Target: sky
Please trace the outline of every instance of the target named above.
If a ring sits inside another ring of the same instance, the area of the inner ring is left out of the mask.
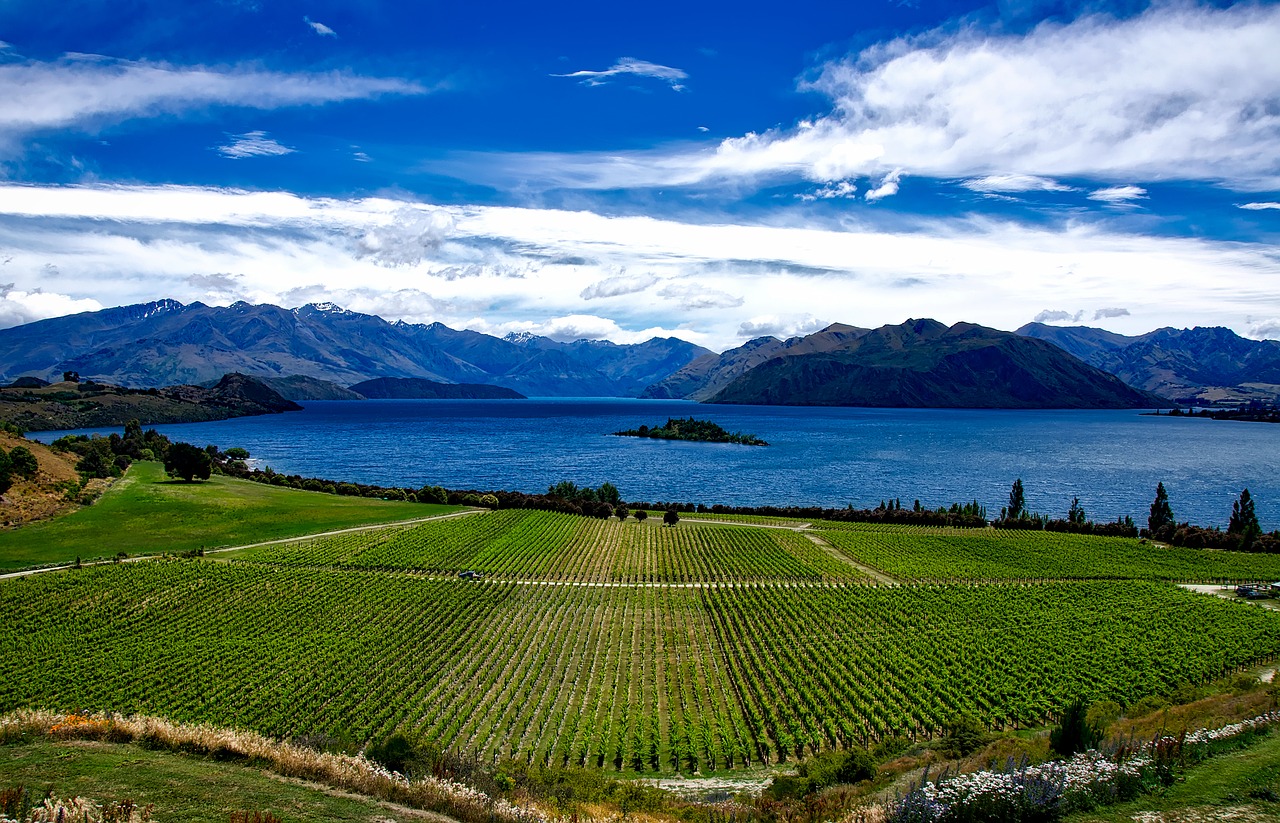
[[[1033,320],[1139,334],[1159,327],[1224,326],[1251,338],[1280,338],[1280,8],[1276,3],[877,0],[772,4],[714,2],[629,4],[222,0],[176,3],[159,0],[0,0],[0,326],[166,298],[211,304],[326,302],[404,322],[630,342],[671,335],[721,351],[759,336],[808,334],[836,321],[869,328],[924,317],[1013,329]]]

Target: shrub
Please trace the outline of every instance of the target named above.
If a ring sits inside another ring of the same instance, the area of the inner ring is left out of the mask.
[[[38,471],[38,463],[34,455],[27,447],[19,445],[14,447],[8,454],[13,473],[26,479],[33,479]]]
[[[941,749],[945,755],[955,757],[963,757],[973,753],[986,744],[988,736],[985,727],[976,717],[966,714],[952,715],[944,725],[944,733],[941,739]]]

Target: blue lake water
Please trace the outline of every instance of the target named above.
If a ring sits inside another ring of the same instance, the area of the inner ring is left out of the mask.
[[[1264,530],[1280,528],[1280,425],[1143,416],[1133,411],[1023,411],[712,406],[683,401],[573,398],[502,401],[420,401],[308,402],[302,412],[208,423],[156,426],[172,439],[248,449],[256,460],[280,472],[383,485],[542,491],[563,479],[592,486],[612,481],[627,499],[758,505],[873,506],[881,500],[899,496],[908,507],[916,497],[929,507],[976,499],[996,516],[1015,478],[1022,478],[1031,510],[1064,517],[1073,495],[1079,497],[1091,518],[1108,521],[1127,513],[1143,525],[1158,481],[1166,484],[1177,519],[1224,527],[1241,488],[1251,489]],[[663,423],[670,416],[693,416],[769,440],[769,448],[610,437],[613,431]],[[67,432],[49,432],[30,435],[47,442]]]

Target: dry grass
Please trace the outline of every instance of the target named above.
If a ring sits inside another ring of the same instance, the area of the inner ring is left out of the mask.
[[[14,475],[13,485],[0,499],[0,525],[11,527],[49,518],[75,508],[75,504],[66,500],[63,489],[55,485],[69,481],[79,482],[79,475],[75,470],[76,456],[54,452],[43,444],[0,432],[0,446],[7,452],[18,446],[25,446],[35,456],[39,469],[35,478],[30,481]],[[92,481],[105,489],[107,481]]]
[[[181,724],[154,717],[138,716],[61,714],[34,710],[22,710],[0,717],[0,744],[33,736],[65,740],[93,740],[114,743],[133,743],[149,748],[248,762],[283,776],[301,779],[414,808],[446,814],[466,823],[543,823],[544,815],[486,795],[467,785],[429,777],[411,781],[360,756],[327,753],[275,740],[253,733],[202,725]]]
[[[1217,694],[1186,704],[1165,708],[1137,718],[1121,718],[1108,731],[1108,737],[1114,739],[1134,738],[1147,741],[1158,734],[1178,734],[1200,728],[1217,728],[1261,715],[1277,707],[1277,700],[1271,689],[1256,689],[1248,692]]]

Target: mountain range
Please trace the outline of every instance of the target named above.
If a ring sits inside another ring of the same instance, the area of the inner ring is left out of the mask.
[[[870,330],[837,324],[811,335],[784,341],[768,338],[757,339],[714,358],[701,358],[645,392],[647,397],[686,397],[712,403],[889,407],[980,408],[1124,408],[1169,406],[1168,402],[1154,394],[1132,388],[1113,375],[1089,365],[1049,342],[967,323],[949,326],[926,318]]]
[[[427,325],[392,322],[322,303],[291,309],[239,302],[227,307],[165,300],[55,318],[0,330],[0,381],[30,375],[54,381],[66,370],[116,384],[144,387],[207,383],[231,371],[271,378],[302,376],[344,386],[379,377],[419,378],[437,382],[499,385],[529,396],[635,396],[709,350],[676,338],[655,338],[632,346],[589,340],[562,342],[527,334],[502,338],[434,323]]]
[[[1018,329],[1017,334],[1049,341],[1087,363],[1117,376],[1132,386],[1159,394],[1183,404],[1194,405],[1256,401],[1273,404],[1280,401],[1280,341],[1246,339],[1223,327],[1198,327],[1190,329],[1163,328],[1138,336],[1126,336],[1088,327],[1060,327],[1033,322]]]
[[[1224,328],[1162,329],[1132,337],[1099,329],[1030,324],[1013,333],[963,323],[950,327],[929,319],[869,329],[836,323],[816,333],[786,340],[762,336],[720,354],[675,338],[656,338],[630,346],[592,339],[562,342],[526,333],[498,337],[443,325],[390,322],[323,303],[291,309],[240,302],[226,307],[161,301],[55,318],[0,330],[0,382],[26,376],[57,381],[66,370],[103,382],[142,387],[213,383],[231,371],[255,376],[292,400],[359,399],[349,386],[380,378],[414,379],[439,384],[497,386],[528,396],[635,396],[740,403],[1009,407],[1152,406],[1154,394],[1185,404],[1258,400],[1273,404],[1280,396],[1280,342],[1247,340]],[[1138,392],[1128,395],[1114,377]]]

